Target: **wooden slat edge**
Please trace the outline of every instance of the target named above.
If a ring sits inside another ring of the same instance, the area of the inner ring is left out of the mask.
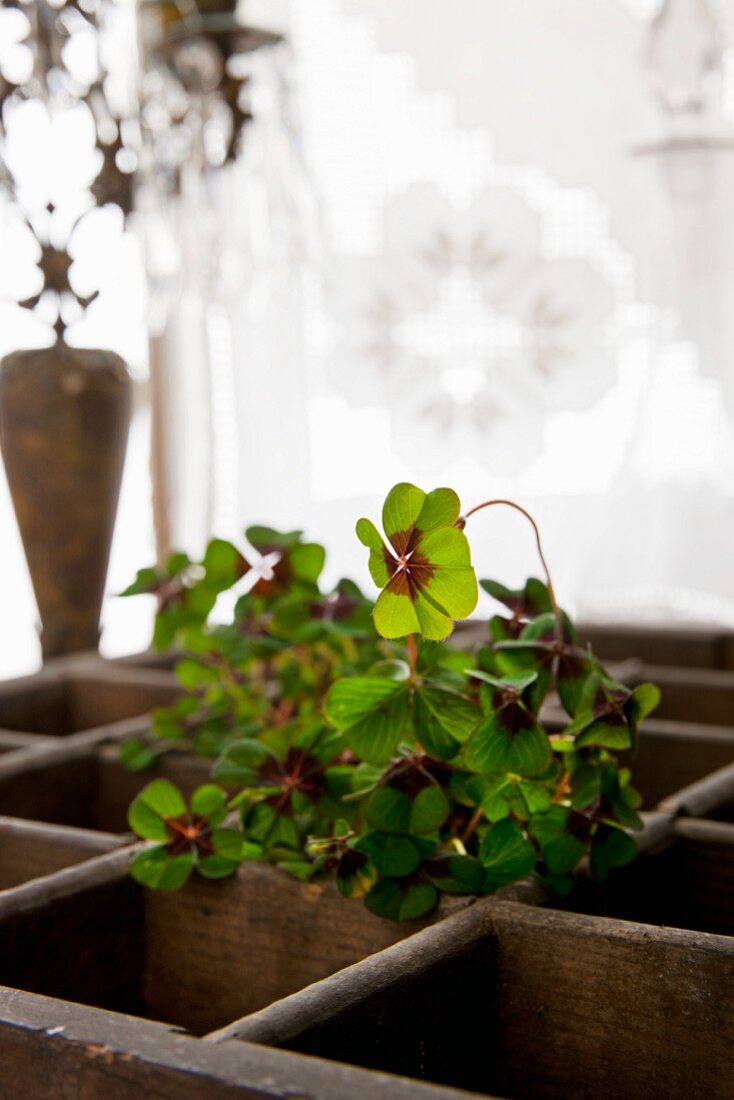
[[[699,817],[704,816],[729,802],[734,802],[734,764],[729,764],[711,773],[660,802],[660,809],[669,813]]]
[[[28,1048],[28,1072],[33,1074],[33,1053],[36,1043],[53,1052],[53,1060],[44,1059],[44,1066],[52,1065],[51,1073],[38,1069],[38,1092],[23,1092],[24,1100],[34,1100],[54,1095],[54,1085],[72,1079],[90,1088],[98,1076],[98,1092],[85,1091],[83,1095],[180,1097],[209,1095],[217,1097],[239,1093],[251,1100],[281,1100],[285,1097],[333,1100],[358,1097],[362,1100],[464,1100],[474,1094],[319,1059],[239,1042],[209,1043],[176,1031],[167,1025],[0,987],[0,1054],[12,1043],[16,1062],[19,1048]],[[55,1067],[60,1077],[55,1082]]]
[[[319,1022],[340,1013],[369,996],[387,988],[398,978],[410,972],[420,972],[464,950],[470,944],[490,933],[492,907],[502,903],[493,898],[485,898],[454,914],[361,961],[206,1036],[207,1042],[218,1043],[233,1039],[264,1043],[282,1042]]]
[[[89,851],[99,853],[110,851],[131,843],[124,835],[73,826],[56,824],[0,815],[0,841],[17,837],[28,837],[52,844],[57,842],[76,847],[81,851]]]
[[[142,845],[128,845],[94,856],[84,862],[60,869],[45,876],[34,879],[0,893],[0,920],[36,910],[56,900],[70,896],[81,891],[128,878],[131,857]]]
[[[150,731],[150,717],[145,715],[124,719],[91,729],[61,737],[38,737],[38,741],[24,748],[19,748],[0,755],[0,780],[41,767],[48,763],[59,763],[92,754],[97,747],[107,744],[116,743],[131,737],[138,737]]]
[[[580,939],[602,936],[607,939],[648,944],[651,938],[675,948],[684,948],[694,953],[714,954],[734,964],[734,937],[624,920],[617,918],[579,914],[564,910],[524,906],[513,902],[504,902],[492,908],[491,917],[494,934],[511,936],[513,927],[522,924],[529,929],[538,928],[562,930]]]
[[[675,836],[698,842],[724,844],[734,847],[734,823],[722,822],[693,818],[679,817],[675,823]]]

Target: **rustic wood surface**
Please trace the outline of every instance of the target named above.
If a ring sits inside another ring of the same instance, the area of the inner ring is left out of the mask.
[[[0,894],[0,983],[28,991],[137,1014],[145,1014],[139,987],[143,952],[143,893],[128,876],[129,849],[121,848]]]
[[[495,920],[496,952],[499,1079],[511,1095],[547,1097],[603,1097],[607,1100],[636,1098],[654,1100],[690,1100],[690,1096],[730,1099],[734,1077],[733,1019],[734,1015],[734,940],[667,929],[658,930],[606,920],[508,906]]]
[[[0,1099],[5,1100],[190,1100],[358,1100],[467,1100],[467,1093],[420,1083],[239,1042],[212,1045],[189,1037],[163,1025],[0,987],[0,1049],[3,1070],[0,1080]]]
[[[127,810],[134,797],[152,779],[160,776],[170,779],[187,794],[210,779],[210,762],[183,754],[172,753],[163,758],[153,770],[134,774],[120,762],[118,744],[98,746],[99,739],[111,730],[130,736],[147,732],[148,721],[131,720],[99,731],[75,735],[62,740],[49,740],[31,749],[0,755],[0,814],[39,821],[119,833],[127,833]]]
[[[128,876],[130,848],[108,853],[0,894],[0,984],[174,1023],[202,1034],[305,986],[424,927],[429,920],[401,924],[384,921],[369,914],[360,901],[345,902],[331,884],[310,889],[282,871],[263,864],[244,864],[235,878],[213,882],[194,877],[186,889],[173,894],[142,891]],[[447,899],[430,920],[436,920],[470,903],[468,899]]]
[[[292,994],[207,1035],[205,1041],[218,1043],[236,1039],[274,1046],[300,1043],[304,1035],[330,1026],[353,1012],[362,1013],[366,1000],[388,996],[397,976],[418,973],[423,974],[433,969],[446,971],[454,960],[492,932],[492,907],[498,902],[481,900],[450,916],[440,924],[431,926],[383,950],[379,955],[351,965],[297,993]],[[369,1043],[375,1042],[375,1036],[369,1036]],[[411,1046],[412,1031],[406,1045]],[[415,1009],[421,1015],[420,1005],[416,1004]],[[411,1027],[407,1019],[404,1026]]]
[[[38,744],[40,739],[38,734],[31,734],[18,731],[0,729],[0,754],[34,746]]]
[[[185,890],[172,894],[148,892],[145,898],[144,1000],[153,1017],[182,1025],[197,1033],[205,1033],[285,996],[409,935],[429,921],[399,923],[382,920],[369,913],[360,900],[345,901],[330,882],[321,887],[305,885],[282,871],[261,863],[244,864],[235,878],[222,883],[193,878]],[[432,921],[468,903],[464,899],[446,899]]]
[[[97,759],[89,750],[82,754],[71,753],[55,757],[36,754],[35,750],[22,750],[22,753],[7,753],[0,757],[0,813],[9,816],[91,829],[96,827],[94,798],[97,773]]]

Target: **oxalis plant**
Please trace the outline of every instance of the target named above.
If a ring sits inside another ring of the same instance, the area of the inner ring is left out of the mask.
[[[369,571],[379,590],[369,627],[354,644],[351,670],[342,668],[315,705],[297,704],[284,722],[265,710],[232,727],[214,766],[213,781],[196,791],[188,804],[170,782],[157,778],[144,789],[129,810],[130,825],[141,837],[156,842],[136,854],[131,873],[140,883],[161,888],[180,887],[194,870],[210,878],[229,875],[243,859],[269,860],[307,882],[331,874],[344,897],[362,897],[370,912],[400,921],[426,915],[444,894],[487,895],[534,872],[555,892],[568,892],[576,866],[587,857],[591,874],[598,880],[633,858],[637,849],[628,831],[640,828],[639,799],[615,753],[634,754],[637,725],[658,704],[659,692],[651,683],[630,688],[610,677],[587,647],[580,644],[570,619],[558,605],[535,521],[512,501],[488,500],[461,515],[459,497],[449,488],[424,491],[403,482],[389,491],[382,513],[383,536],[368,518],[357,522],[357,536],[369,552]],[[465,528],[474,515],[498,504],[516,509],[531,522],[544,575],[513,591],[494,581],[479,582],[504,609],[489,621],[489,638],[472,654],[446,643],[456,622],[475,610],[479,591]],[[557,732],[546,732],[540,719],[543,705],[548,704]]]
[[[249,527],[246,550],[218,538],[210,543],[202,560],[194,563],[186,554],[174,553],[163,568],[143,568],[123,595],[152,594],[158,602],[153,642],[161,650],[175,645],[187,653],[175,666],[184,693],[174,706],[155,710],[149,736],[124,742],[121,757],[130,769],[144,772],[163,754],[182,750],[214,760],[234,740],[320,718],[323,699],[332,682],[340,676],[366,670],[386,653],[371,621],[371,603],[350,580],[341,580],[334,590],[324,594],[318,585],[326,554],[321,545],[304,541],[301,532],[279,532],[267,527]],[[237,596],[232,622],[212,625],[209,618],[218,598],[225,592]]]

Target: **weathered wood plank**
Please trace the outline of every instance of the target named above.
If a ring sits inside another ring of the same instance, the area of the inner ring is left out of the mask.
[[[327,975],[410,934],[430,921],[399,924],[374,918],[359,901],[345,902],[330,883],[321,888],[305,886],[284,872],[264,864],[244,864],[235,878],[214,882],[194,877],[184,890],[174,894],[143,891],[128,877],[130,847],[102,855],[0,894],[0,982],[23,989],[159,1019],[198,1032],[209,1031]],[[469,903],[468,899],[448,899],[431,919],[437,920]]]
[[[282,871],[261,863],[244,864],[235,878],[222,882],[193,879],[186,889],[175,894],[147,893],[145,903],[144,999],[153,1017],[180,1024],[199,1034],[210,1031],[324,977],[395,942],[424,926],[428,921],[399,924],[370,915],[360,900],[345,901],[330,882],[321,887],[303,884]],[[468,903],[465,899],[446,899],[434,920]]]
[[[467,1094],[278,1051],[243,1043],[207,1044],[162,1025],[118,1014],[0,988],[0,1056],[3,1068],[0,1096],[29,1100],[143,1100],[233,1100],[344,1100],[348,1097],[375,1100],[466,1100]]]
[[[276,1046],[297,1043],[305,1033],[324,1027],[356,1010],[361,1011],[367,999],[389,996],[395,980],[401,975],[424,974],[436,967],[444,971],[455,958],[463,956],[473,945],[491,934],[493,901],[482,901],[448,917],[439,925],[433,925],[365,960],[349,966],[328,977],[246,1016],[206,1036],[206,1041],[218,1043],[236,1039]]]
[[[2,729],[0,729],[0,753],[4,753],[18,750],[24,748],[33,747],[39,744],[43,740],[42,735]]]
[[[730,1096],[734,1072],[732,1025],[734,1018],[734,940],[539,910],[509,908],[495,917],[497,988],[495,1008],[499,1026],[498,1047],[500,1090],[542,1098],[603,1096],[607,1100],[688,1100],[693,1094],[723,1100]]]
[[[143,894],[128,875],[129,849],[119,849],[0,894],[0,983],[33,992],[142,1015],[145,1007],[141,993],[141,975],[143,952]]]

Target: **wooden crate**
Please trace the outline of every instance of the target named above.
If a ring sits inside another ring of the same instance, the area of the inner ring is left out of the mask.
[[[0,687],[0,832],[0,1096],[96,1099],[274,1097],[459,1100],[461,1096],[544,1097],[670,1100],[698,1095],[729,1099],[734,1079],[734,936],[734,721],[727,727],[727,685],[700,664],[669,674],[667,684],[692,683],[702,692],[695,711],[684,691],[669,696],[668,716],[646,722],[633,776],[648,809],[640,859],[599,888],[583,878],[562,904],[528,883],[490,899],[448,899],[433,921],[407,927],[373,918],[360,903],[341,900],[331,885],[306,886],[270,866],[247,863],[231,881],[195,879],[177,895],[144,892],[127,875],[134,847],[124,833],[126,806],[152,774],[132,775],[118,763],[117,742],[147,729],[146,710],[176,697],[175,680],[164,670],[86,660],[61,663],[34,677]],[[184,756],[167,756],[156,770],[189,791],[208,777],[208,763]],[[705,701],[709,690],[719,693],[715,707]]]

